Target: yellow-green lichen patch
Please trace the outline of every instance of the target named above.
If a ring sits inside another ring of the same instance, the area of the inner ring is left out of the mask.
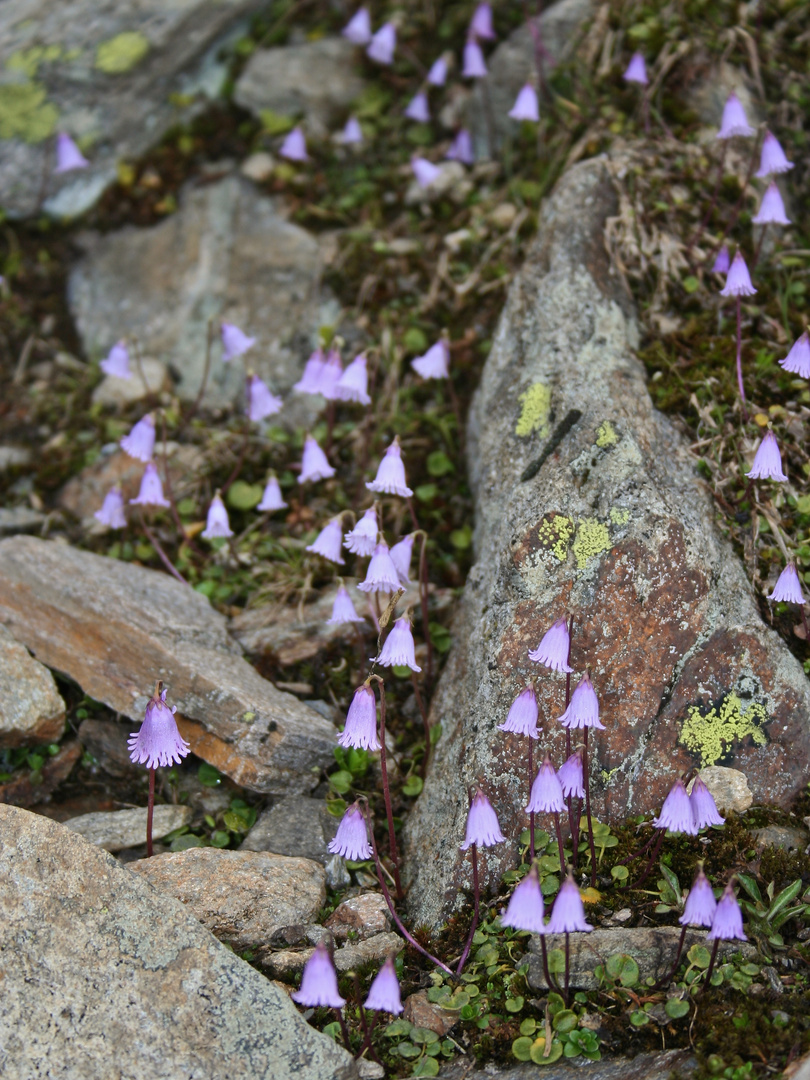
[[[600,448],[607,448],[615,445],[618,441],[618,436],[613,426],[609,420],[604,420],[600,425],[597,431],[596,440],[596,445]]]
[[[575,539],[572,548],[579,569],[583,569],[592,558],[606,551],[610,550],[612,546],[607,526],[594,519],[585,519],[579,523]]]
[[[679,741],[692,752],[700,756],[700,767],[707,767],[715,764],[728,753],[734,743],[750,736],[755,745],[762,746],[767,742],[767,737],[762,727],[769,719],[766,708],[761,703],[753,702],[744,710],[740,698],[731,692],[717,707],[712,707],[706,715],[702,715],[699,707],[691,706],[684,721]]]
[[[58,110],[53,104],[47,101],[47,91],[43,85],[33,82],[0,85],[0,139],[8,139],[17,138],[31,144],[38,143],[49,137],[55,130],[58,117]]]
[[[538,536],[541,544],[550,551],[561,562],[566,559],[570,542],[575,530],[574,522],[569,518],[563,515],[558,514],[543,520],[538,529]]]
[[[536,433],[545,438],[549,432],[549,421],[551,401],[551,390],[547,385],[540,383],[533,383],[519,398],[521,405],[521,413],[515,429],[515,434],[520,437],[527,436]]]
[[[623,509],[611,508],[610,513],[610,519],[613,524],[619,526],[623,526],[629,521],[630,513],[628,509]]]
[[[126,31],[99,45],[97,49],[95,67],[106,74],[122,74],[132,69],[145,57],[149,49],[149,41],[140,31]]]
[[[62,55],[63,50],[58,44],[49,46],[34,46],[26,50],[21,50],[10,55],[6,61],[5,66],[9,71],[21,71],[27,78],[31,79],[36,75],[41,63],[54,61]]]

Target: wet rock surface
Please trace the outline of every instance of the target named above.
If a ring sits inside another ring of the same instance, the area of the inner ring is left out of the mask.
[[[63,823],[68,828],[84,837],[89,842],[111,852],[146,844],[147,812],[146,807],[110,812],[95,812],[72,818]],[[157,805],[153,813],[153,838],[157,840],[189,822],[192,817],[192,809],[186,806]]]
[[[176,1080],[181,1076],[228,1080],[236,1075],[249,1080],[265,1080],[270,1076],[293,1076],[302,1080],[348,1080],[357,1074],[350,1056],[332,1041],[308,1026],[284,993],[219,942],[182,905],[62,825],[13,807],[0,806],[0,911],[4,927],[0,958],[4,992],[0,1006],[4,1038],[0,1059],[4,1078],[15,1080],[47,1075],[80,1076],[85,1080],[106,1080],[113,1073],[139,1080]]]
[[[801,665],[763,621],[740,562],[715,527],[714,510],[682,436],[652,407],[642,366],[633,355],[637,333],[632,311],[606,254],[602,231],[616,204],[604,159],[578,164],[564,176],[542,212],[539,236],[508,298],[472,409],[469,428],[469,461],[477,506],[475,555],[454,631],[455,645],[433,701],[432,718],[443,730],[429,778],[404,830],[414,920],[437,926],[460,901],[459,888],[470,881],[469,860],[460,850],[470,790],[482,783],[497,809],[507,841],[483,853],[483,878],[491,885],[517,860],[515,840],[525,825],[525,747],[520,739],[495,730],[529,679],[538,675],[541,742],[559,765],[565,750],[564,730],[555,722],[564,709],[564,676],[550,674],[527,660],[547,628],[569,610],[575,615],[571,663],[577,673],[589,667],[606,729],[591,739],[592,799],[596,816],[610,821],[658,810],[675,777],[692,766],[723,764],[744,772],[755,801],[788,804],[804,784],[810,761],[810,692]],[[437,859],[419,858],[428,849]]]
[[[57,740],[63,732],[65,717],[65,705],[50,671],[31,656],[27,649],[16,641],[4,626],[0,624],[0,747],[13,747],[40,742]]]
[[[164,680],[176,705],[178,726],[193,752],[245,787],[282,795],[310,790],[319,778],[311,770],[333,761],[334,728],[322,715],[265,681],[241,656],[239,647],[227,634],[226,621],[203,596],[162,573],[31,537],[14,537],[0,542],[0,620],[41,662],[70,676],[91,696],[140,724],[156,679]]]

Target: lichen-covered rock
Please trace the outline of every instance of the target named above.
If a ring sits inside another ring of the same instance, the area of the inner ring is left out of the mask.
[[[607,255],[602,232],[617,205],[605,162],[598,158],[570,169],[542,210],[539,238],[511,290],[472,409],[468,453],[476,502],[475,557],[453,634],[455,644],[433,702],[433,721],[443,724],[432,770],[405,829],[411,908],[416,921],[437,925],[461,900],[459,889],[470,882],[469,857],[460,851],[470,790],[481,783],[496,808],[508,841],[482,853],[484,881],[492,885],[515,860],[527,797],[525,740],[496,730],[529,678],[537,677],[542,748],[561,764],[566,735],[557,720],[564,707],[565,678],[527,660],[547,628],[570,609],[574,619],[572,664],[577,674],[589,667],[606,729],[591,737],[593,811],[609,821],[658,810],[676,775],[693,766],[726,764],[745,773],[755,800],[787,804],[806,782],[810,759],[810,690],[801,666],[778,636],[763,624],[742,565],[715,527],[713,507],[682,437],[652,406],[642,366],[633,354],[637,333],[632,311]]]
[[[58,691],[53,676],[49,670],[31,656],[25,646],[14,639],[5,626],[0,625],[0,747],[15,747],[58,740],[63,731],[65,718],[65,704]]]

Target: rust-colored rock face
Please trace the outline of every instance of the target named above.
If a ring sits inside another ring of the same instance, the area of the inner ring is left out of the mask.
[[[475,557],[455,629],[453,653],[433,701],[433,718],[444,730],[425,789],[404,830],[412,912],[417,921],[437,926],[461,901],[459,889],[470,885],[469,860],[460,852],[469,790],[481,784],[496,808],[507,842],[486,850],[482,875],[489,886],[514,862],[528,794],[526,739],[498,731],[515,696],[535,678],[542,732],[537,751],[561,765],[566,749],[565,730],[556,722],[565,705],[565,678],[527,659],[551,624],[567,612],[573,616],[572,685],[589,669],[606,729],[589,736],[592,803],[597,816],[610,820],[657,810],[677,775],[693,766],[724,765],[745,772],[754,799],[789,803],[810,772],[810,694],[802,668],[778,636],[764,625],[739,561],[715,528],[713,508],[683,440],[668,421],[652,408],[642,367],[634,357],[635,324],[601,241],[606,218],[616,212],[606,167],[599,159],[572,168],[546,205],[536,246],[511,291],[470,417],[470,468],[477,501]],[[426,849],[440,853],[436,859],[419,858]]]

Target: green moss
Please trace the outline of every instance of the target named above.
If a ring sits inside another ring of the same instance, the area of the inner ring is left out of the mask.
[[[55,130],[58,117],[58,111],[55,105],[47,101],[47,92],[44,86],[35,82],[0,85],[0,139],[18,138],[30,144],[38,143],[49,137]]]
[[[761,726],[770,720],[763,704],[752,702],[745,711],[739,697],[731,692],[717,707],[712,707],[706,715],[702,715],[699,707],[693,706],[688,709],[687,717],[683,724],[679,741],[691,751],[700,755],[700,766],[705,767],[716,764],[729,750],[734,742],[750,736],[757,746],[765,745],[767,738]]]
[[[140,31],[126,31],[100,44],[97,49],[95,67],[106,74],[121,74],[127,72],[136,66],[146,55],[149,49],[149,41]]]
[[[607,526],[594,519],[586,519],[579,523],[576,536],[572,548],[579,569],[583,569],[593,557],[601,553],[609,550],[612,546]]]
[[[541,383],[534,383],[520,396],[519,400],[522,406],[520,417],[515,429],[515,434],[520,437],[536,433],[545,438],[549,432],[549,421],[551,397],[551,392],[549,387]]]
[[[569,518],[563,515],[555,515],[554,517],[544,520],[537,531],[541,543],[555,555],[560,562],[564,561],[567,556],[569,544],[575,530],[574,522]]]
[[[607,419],[600,424],[597,432],[596,441],[596,445],[600,448],[607,448],[615,445],[618,441],[618,436],[612,424]]]

